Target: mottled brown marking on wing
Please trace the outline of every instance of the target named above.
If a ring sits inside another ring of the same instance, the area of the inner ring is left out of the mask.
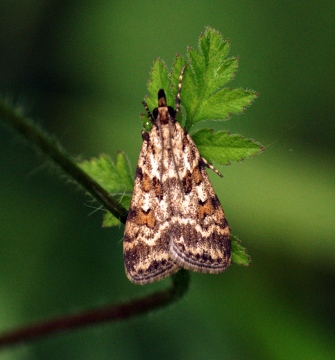
[[[177,233],[183,237],[183,241],[175,241],[170,244],[170,250],[172,257],[178,265],[189,270],[215,274],[223,271],[230,265],[231,259],[231,247],[228,227],[226,232],[223,232],[219,229],[214,227],[208,231],[204,228],[199,232],[195,227],[191,220],[189,223],[176,225],[178,228]]]
[[[150,208],[147,212],[142,209],[131,209],[129,212],[128,216],[127,221],[131,221],[137,225],[142,226],[140,225],[145,225],[150,228],[154,228],[155,224],[156,221],[152,210]]]
[[[148,174],[146,173],[144,173],[142,179],[141,183],[141,187],[144,192],[149,192],[151,189],[151,180]]]
[[[158,178],[157,177],[153,177],[152,181],[153,189],[154,192],[156,197],[159,198],[161,198],[163,194],[162,193],[162,189],[161,184]]]
[[[168,249],[170,237],[168,231],[162,231],[160,235],[155,238],[154,244],[150,245],[148,244],[143,236],[139,236],[139,238],[130,240],[128,239],[128,235],[125,235],[124,242],[125,246],[124,253],[124,260],[127,277],[133,282],[139,284],[145,284],[162,279],[174,273],[180,269],[170,258]]]
[[[203,220],[206,216],[214,214],[215,210],[211,201],[211,199],[207,199],[205,202],[199,201],[198,212],[198,218],[201,220]]]
[[[200,172],[199,166],[198,166],[193,169],[193,173],[192,173],[195,184],[198,185],[201,183],[202,179],[201,170]]]
[[[184,135],[182,139],[182,148],[184,151],[186,147],[189,146],[189,142],[187,136],[186,137],[187,133],[188,132],[184,131]]]
[[[185,194],[189,194],[192,190],[192,174],[188,169],[186,173],[186,174],[182,180],[184,190]]]

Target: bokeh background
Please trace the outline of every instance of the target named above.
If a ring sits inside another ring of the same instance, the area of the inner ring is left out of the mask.
[[[159,56],[171,67],[176,52],[186,55],[186,46],[196,47],[198,38],[206,26],[214,27],[231,41],[231,56],[239,56],[239,70],[230,87],[252,88],[261,95],[245,113],[221,124],[222,128],[253,138],[265,145],[266,151],[259,156],[221,168],[223,179],[210,175],[234,233],[240,237],[252,258],[252,268],[233,266],[225,273],[215,276],[192,273],[190,290],[182,300],[167,308],[123,322],[88,328],[39,340],[0,352],[0,359],[333,359],[335,355],[335,219],[334,164],[335,62],[334,1],[177,1],[93,1],[1,0],[0,5],[0,93],[59,139],[69,153],[85,159],[105,152],[115,158],[118,149],[125,150],[135,168],[141,142],[139,115],[150,68],[155,58]],[[32,322],[109,304],[123,302],[169,286],[169,280],[143,287],[131,284],[124,274],[122,254],[123,225],[116,229],[101,229],[102,211],[95,211],[96,205],[84,193],[8,129],[0,126],[0,330],[4,331]]]

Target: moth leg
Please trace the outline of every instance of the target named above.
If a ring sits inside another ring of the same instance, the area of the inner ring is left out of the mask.
[[[223,176],[212,164],[208,163],[208,162],[205,158],[201,157],[201,161],[203,162],[205,166],[209,168],[213,171],[218,175],[221,177],[223,177]]]

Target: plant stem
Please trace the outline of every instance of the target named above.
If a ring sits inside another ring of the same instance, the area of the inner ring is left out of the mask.
[[[128,303],[117,305],[104,307],[87,311],[79,314],[75,314],[34,324],[3,334],[0,338],[0,348],[21,343],[62,332],[77,328],[82,328],[91,325],[95,325],[109,321],[123,320],[130,317],[146,313],[155,309],[168,305],[177,300],[184,295],[188,288],[189,284],[189,272],[183,269],[176,274],[172,276],[173,283],[170,288],[153,294],[141,299],[134,300]]]
[[[0,116],[3,120],[5,124],[9,126],[15,130],[25,138],[31,144],[50,158],[98,201],[104,205],[108,211],[109,211],[122,222],[125,223],[127,215],[127,210],[93,179],[82,170],[65,150],[61,146],[59,143],[34,124],[34,122],[22,116],[19,112],[8,105],[2,100],[0,98]]]

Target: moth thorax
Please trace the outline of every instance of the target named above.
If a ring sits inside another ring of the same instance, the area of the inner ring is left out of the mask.
[[[175,111],[172,107],[168,106],[163,106],[165,107],[159,107],[155,109],[153,113],[155,122],[159,122],[162,124],[166,124],[170,121],[174,123],[175,121]]]

